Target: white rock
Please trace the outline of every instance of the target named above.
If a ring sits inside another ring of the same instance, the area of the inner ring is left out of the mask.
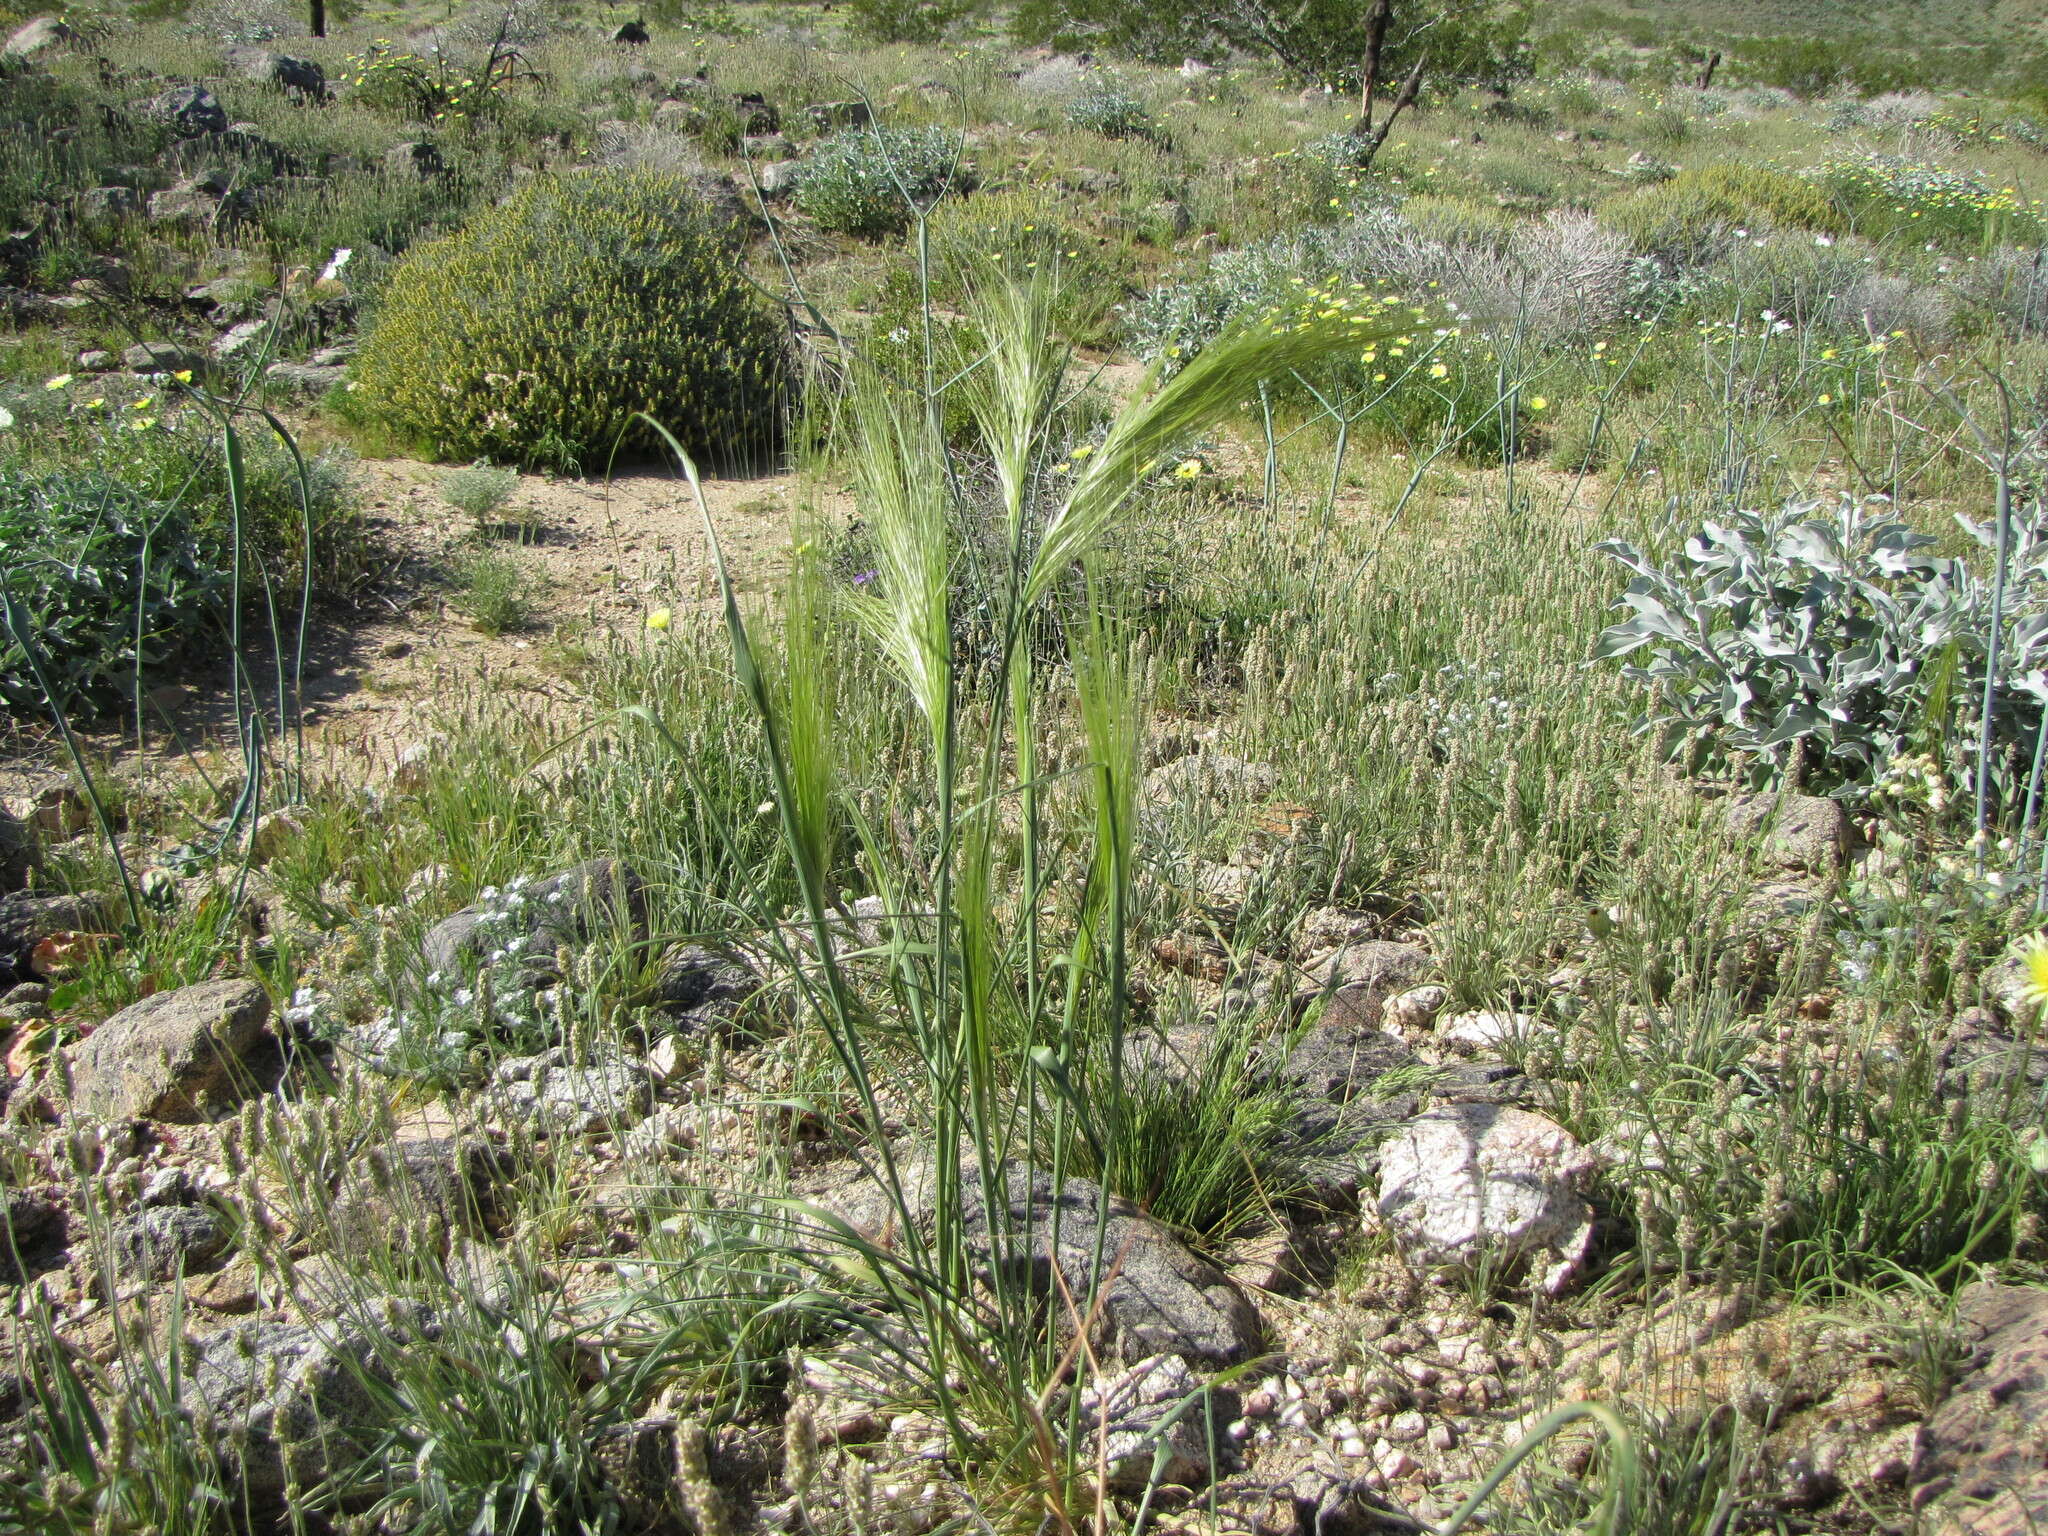
[[[1428,1266],[1463,1267],[1484,1260],[1498,1265],[1526,1258],[1541,1265],[1543,1290],[1554,1296],[1570,1285],[1581,1269],[1592,1240],[1593,1214],[1580,1192],[1597,1163],[1568,1132],[1543,1116],[1522,1109],[1484,1104],[1447,1105],[1410,1121],[1382,1150],[1378,1212],[1409,1261]]]
[[[1153,1477],[1156,1454],[1163,1447],[1167,1454],[1158,1479],[1165,1483],[1192,1486],[1206,1480],[1209,1470],[1208,1440],[1198,1405],[1182,1406],[1200,1390],[1200,1383],[1186,1362],[1176,1355],[1162,1354],[1143,1359],[1115,1377],[1099,1378],[1081,1397],[1084,1433],[1092,1447],[1101,1434],[1100,1453],[1106,1460],[1110,1488],[1127,1491],[1146,1488]]]
[[[1535,1016],[1512,1012],[1478,1011],[1459,1015],[1438,1031],[1437,1042],[1445,1048],[1467,1052],[1494,1052],[1506,1047],[1526,1044],[1547,1027]]]
[[[1409,989],[1387,1000],[1383,1006],[1382,1027],[1390,1032],[1403,1033],[1417,1033],[1430,1029],[1449,997],[1448,989],[1440,985],[1430,984]]]

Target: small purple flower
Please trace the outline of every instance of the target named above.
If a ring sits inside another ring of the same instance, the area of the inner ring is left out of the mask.
[[[862,572],[851,578],[852,584],[856,586],[866,585],[878,575],[878,570],[871,569]]]

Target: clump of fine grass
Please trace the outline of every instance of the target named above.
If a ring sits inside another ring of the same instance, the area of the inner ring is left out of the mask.
[[[481,528],[499,520],[499,516],[518,488],[519,478],[516,470],[479,461],[443,476],[440,486],[442,497],[451,506],[468,517]]]
[[[546,579],[528,564],[510,555],[488,551],[474,551],[461,558],[453,572],[455,591],[451,603],[482,633],[493,638],[534,628],[547,587]]]

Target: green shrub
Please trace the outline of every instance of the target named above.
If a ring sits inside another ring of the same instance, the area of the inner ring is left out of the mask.
[[[967,183],[960,162],[962,145],[958,135],[939,128],[860,128],[844,131],[825,141],[804,165],[795,192],[796,206],[824,229],[873,239],[902,231],[913,221],[912,202],[926,206],[950,188],[960,191]]]
[[[360,352],[353,388],[354,413],[441,456],[559,463],[601,459],[622,436],[627,449],[653,449],[659,436],[628,418],[641,411],[666,425],[691,453],[720,461],[745,461],[775,441],[788,378],[783,326],[747,284],[727,243],[683,176],[623,170],[539,182],[476,217],[461,233],[420,246],[396,268]]]
[[[52,688],[63,699],[111,709],[133,694],[137,675],[176,658],[215,617],[228,585],[222,566],[209,555],[183,505],[149,498],[98,471],[36,476],[0,470],[0,579]],[[46,707],[30,658],[9,627],[0,626],[0,700],[13,714],[32,715]]]
[[[1676,264],[1694,264],[1716,255],[1732,229],[1765,224],[1838,233],[1847,226],[1841,209],[1819,188],[1800,177],[1761,166],[1724,163],[1679,172],[1670,180],[1640,189],[1608,202],[1601,211],[1603,221],[1642,251]]]
[[[973,0],[850,0],[848,8],[854,29],[862,35],[879,42],[927,43],[936,41],[974,10]]]
[[[518,488],[519,478],[516,471],[480,462],[448,474],[441,482],[442,497],[453,507],[480,524],[488,523],[498,514]]]
[[[1832,159],[1815,172],[1818,182],[1854,211],[1858,232],[1875,238],[1889,234],[1988,251],[2003,243],[2040,242],[2044,222],[2023,203],[2015,187],[1995,185],[1979,172],[1962,172],[1886,154]]]
[[[1075,97],[1067,106],[1066,117],[1069,126],[1113,139],[1154,138],[1157,129],[1145,105],[1114,82],[1094,84]]]
[[[539,602],[545,592],[544,578],[512,556],[479,550],[466,557],[453,572],[459,587],[453,603],[482,634],[495,637],[529,628],[536,622]]]

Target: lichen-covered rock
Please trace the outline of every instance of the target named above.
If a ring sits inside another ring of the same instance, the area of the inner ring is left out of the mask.
[[[1590,1248],[1594,1217],[1581,1192],[1596,1161],[1563,1127],[1534,1112],[1489,1104],[1463,1103],[1440,1107],[1410,1121],[1381,1152],[1378,1210],[1382,1219],[1411,1263],[1431,1267],[1539,1265],[1543,1290],[1557,1295],[1575,1279]]]
[[[1081,1429],[1090,1459],[1101,1461],[1111,1491],[1140,1494],[1150,1486],[1201,1487],[1212,1473],[1211,1447],[1225,1443],[1220,1428],[1235,1416],[1235,1393],[1220,1391],[1203,1400],[1200,1381],[1181,1357],[1166,1353],[1139,1360],[1115,1377],[1099,1378],[1081,1394]]]
[[[1961,1293],[1956,1322],[1976,1335],[1967,1369],[1925,1426],[1909,1472],[1922,1522],[1916,1529],[1945,1536],[2030,1536],[2048,1527],[2048,1292],[2026,1287],[1978,1284]]]
[[[245,1060],[270,1018],[270,1002],[262,987],[248,980],[221,980],[161,993],[119,1011],[71,1050],[74,1106],[102,1119],[144,1119],[198,1124],[238,1103],[251,1079]]]
[[[71,45],[78,40],[78,33],[58,17],[45,15],[32,19],[10,35],[4,48],[4,56],[13,59],[33,59]]]
[[[1833,799],[1792,793],[1736,795],[1729,800],[1725,822],[1732,836],[1759,844],[1764,857],[1786,869],[1824,874],[1842,867],[1854,843],[1854,830],[1841,804]]]
[[[202,1205],[151,1206],[113,1224],[107,1236],[116,1270],[127,1277],[166,1282],[178,1274],[209,1262],[226,1250],[233,1235],[228,1221],[216,1209]]]

